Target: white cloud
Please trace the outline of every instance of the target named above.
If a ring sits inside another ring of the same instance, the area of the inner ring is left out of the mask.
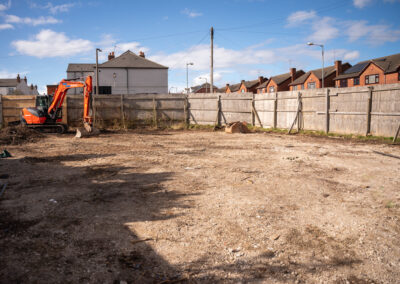
[[[343,60],[351,61],[359,58],[360,54],[359,51],[350,51],[352,52],[348,52],[344,53],[343,58]]]
[[[288,16],[287,20],[288,26],[294,26],[298,24],[300,24],[306,21],[307,20],[315,19],[316,17],[316,12],[312,10],[310,11],[298,11],[293,13]]]
[[[110,34],[102,34],[102,39],[98,42],[94,44],[102,49],[102,51],[99,55],[99,59],[100,61],[104,61],[108,59],[108,54],[111,52],[115,51],[115,56],[128,50],[129,50],[137,54],[141,51],[145,52],[146,54],[149,50],[150,49],[142,45],[138,42],[119,42]]]
[[[40,58],[51,57],[63,57],[78,54],[84,53],[89,51],[94,50],[93,43],[88,40],[80,39],[73,39],[69,38],[63,33],[57,32],[47,29],[41,31],[35,35],[33,40],[21,40],[13,41],[12,44],[17,50],[19,53]]]
[[[0,12],[3,11],[4,11],[10,8],[11,6],[11,0],[10,0],[6,3],[8,4],[0,4]]]
[[[6,15],[5,20],[7,23],[24,24],[32,25],[34,26],[48,24],[54,24],[62,22],[60,21],[62,20],[54,19],[56,18],[50,16],[48,17],[44,17],[42,16],[38,18],[32,18],[28,17],[22,18],[15,15]]]
[[[0,71],[0,78],[16,78],[18,74],[22,77],[22,76],[26,76],[29,72],[25,71],[21,72],[17,73],[19,72],[11,72],[7,70],[3,69],[1,70]]]
[[[394,30],[389,26],[381,24],[382,25],[369,25],[367,21],[360,20],[362,21],[350,21],[345,23],[346,34],[348,37],[350,42],[354,42],[364,37],[368,43],[372,45],[381,45],[387,42],[397,42],[400,38],[400,29]]]
[[[15,28],[14,27],[13,25],[9,24],[0,24],[0,30],[11,29]]]
[[[353,3],[355,7],[359,8],[363,8],[373,2],[371,1],[373,0],[353,0]]]
[[[210,73],[204,73],[206,74],[202,74],[198,76],[197,76],[192,80],[194,85],[201,85],[207,82],[208,83],[210,84],[211,80],[210,79]],[[213,73],[214,85],[219,82],[220,82],[223,76],[222,75],[220,72],[215,72]]]
[[[74,5],[75,7],[75,3],[68,3],[59,5],[55,5],[55,6],[51,3],[50,2],[43,8],[49,9],[50,13],[55,14],[61,12],[68,12]]]
[[[316,41],[320,43],[323,43],[331,39],[333,39],[339,36],[339,30],[334,26],[335,22],[335,19],[328,17],[324,17],[322,18],[317,20],[313,22],[312,26],[312,30],[315,32],[307,39],[314,41]]]
[[[202,13],[196,12],[192,10],[190,10],[187,8],[185,8],[182,12],[182,14],[184,14],[191,18],[193,18],[198,17],[203,15]]]
[[[240,50],[227,49],[216,45],[214,47],[214,68],[228,68],[241,65],[252,64],[264,64],[274,61],[276,57],[273,51],[266,49],[258,49],[247,48]],[[209,46],[204,44],[190,47],[189,49],[170,54],[159,54],[150,56],[149,59],[169,67],[172,69],[182,69],[186,68],[186,62],[195,62],[191,69],[196,70],[204,70],[208,69],[210,64],[209,59],[210,53]]]

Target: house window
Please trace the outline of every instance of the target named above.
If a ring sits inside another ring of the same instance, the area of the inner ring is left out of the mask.
[[[108,95],[112,94],[112,87],[110,86],[99,86],[99,94],[108,94]],[[92,89],[94,89],[94,92],[92,93],[96,93],[96,86]]]
[[[347,79],[343,79],[341,80],[340,81],[340,87],[347,87]]]
[[[293,86],[292,90],[297,90],[298,86],[296,85],[294,86]]]
[[[302,90],[304,90],[304,84],[302,84],[301,87]]]
[[[315,82],[310,82],[307,84],[307,88],[310,89],[315,89],[316,87]]]
[[[353,79],[353,85],[355,86],[360,84],[360,79],[361,78],[357,77]]]
[[[243,89],[241,89],[241,93],[244,93],[246,91]]]
[[[274,86],[270,86],[269,89],[269,91],[270,93],[275,92],[275,87]]]
[[[8,94],[12,94],[14,92],[14,88],[8,88]]]
[[[379,83],[379,75],[377,74],[373,74],[375,75],[369,75],[365,76],[365,84],[372,84]]]

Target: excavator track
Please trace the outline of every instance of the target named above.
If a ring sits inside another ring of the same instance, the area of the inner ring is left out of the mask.
[[[61,124],[53,124],[55,125],[47,124],[42,125],[38,124],[25,124],[25,128],[26,127],[37,130],[42,132],[53,133],[57,133],[62,134],[66,132],[68,128],[67,125]]]

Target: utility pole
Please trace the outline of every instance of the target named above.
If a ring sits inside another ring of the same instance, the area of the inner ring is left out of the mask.
[[[212,26],[210,31],[211,37],[211,66],[210,79],[211,83],[210,92],[213,93],[213,44],[214,34],[214,30]]]
[[[100,94],[99,93],[99,79],[98,60],[98,52],[102,52],[103,51],[99,48],[96,48],[96,95]],[[93,121],[93,125],[94,127],[96,117],[95,104],[95,98],[96,97],[92,96],[92,103]]]

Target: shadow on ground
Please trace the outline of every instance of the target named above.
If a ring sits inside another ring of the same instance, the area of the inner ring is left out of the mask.
[[[84,155],[75,154],[55,157],[27,157],[20,159],[2,159],[0,166],[0,172],[10,174],[9,185],[0,202],[0,282],[5,283],[110,283],[124,281],[135,283],[156,283],[180,278],[180,274],[161,257],[145,242],[135,245],[139,237],[125,227],[126,222],[163,220],[177,216],[165,213],[169,208],[187,206],[181,199],[181,194],[176,191],[166,191],[162,185],[174,176],[171,172],[150,173],[141,173],[138,168],[132,167],[101,165],[90,167],[65,166],[62,162],[74,163],[96,158],[107,158],[113,155]]]

